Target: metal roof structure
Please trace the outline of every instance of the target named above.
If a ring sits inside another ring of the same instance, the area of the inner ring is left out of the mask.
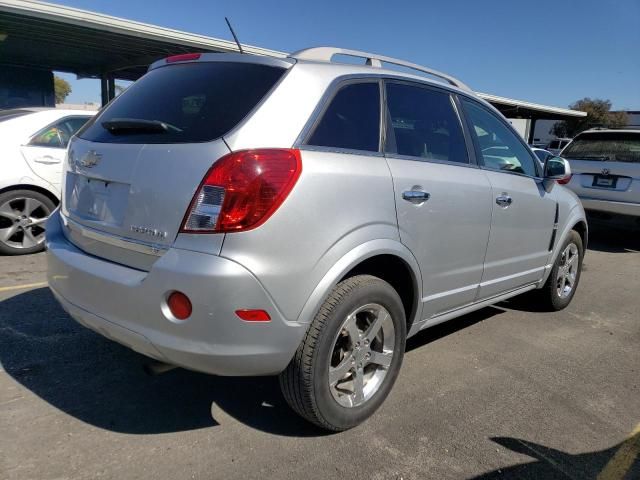
[[[197,51],[206,52],[237,52],[238,48],[234,42],[171,29],[64,6],[30,0],[0,0],[0,63],[70,72],[87,77],[99,77],[108,72],[121,79],[135,80],[145,73],[148,65],[154,61],[170,55]],[[246,53],[282,57],[287,54],[244,44],[243,49]]]
[[[135,80],[146,72],[148,65],[161,58],[172,55],[191,52],[237,52],[238,48],[234,42],[119,18],[107,15],[34,0],[0,0],[0,64],[70,72],[82,77],[102,78],[103,102],[114,95],[113,78]],[[549,106],[482,93],[477,94],[491,103],[508,117],[517,118],[562,120],[571,117],[584,117],[587,113],[568,109]],[[242,44],[245,53],[285,58],[286,53]]]

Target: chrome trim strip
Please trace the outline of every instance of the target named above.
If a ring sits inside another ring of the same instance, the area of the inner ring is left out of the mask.
[[[71,231],[79,234],[87,238],[111,245],[120,248],[141,253],[161,257],[168,249],[168,247],[152,244],[144,243],[109,234],[104,233],[89,227],[84,226],[61,214],[61,218],[64,226]]]

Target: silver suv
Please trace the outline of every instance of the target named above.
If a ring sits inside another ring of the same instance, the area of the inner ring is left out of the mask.
[[[500,114],[459,81],[447,75],[395,59],[342,49],[314,48],[280,59],[231,54],[194,54],[171,57],[153,64],[147,73],[79,132],[68,148],[61,209],[47,223],[49,286],[58,300],[76,321],[163,364],[220,375],[279,375],[284,397],[295,411],[324,429],[343,430],[361,423],[381,405],[394,384],[403,359],[406,338],[426,328],[536,288],[541,304],[556,310],[567,306],[576,292],[588,232],[584,212],[576,196],[557,182],[568,175],[568,165],[561,159],[547,160],[544,173],[534,154]],[[363,65],[333,63],[335,54],[366,58]],[[394,71],[392,64],[415,70],[417,75]]]
[[[629,226],[640,227],[640,130],[608,129],[593,129],[579,134],[562,152],[562,156],[569,160],[573,174],[571,181],[566,185],[580,197],[585,208],[594,219]]]

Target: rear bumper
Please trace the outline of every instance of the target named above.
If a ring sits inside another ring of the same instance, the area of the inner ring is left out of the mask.
[[[57,211],[47,224],[48,276],[50,288],[65,310],[78,322],[113,340],[154,359],[194,370],[221,375],[262,375],[277,374],[286,367],[305,334],[307,325],[287,321],[280,313],[267,293],[255,277],[238,263],[213,255],[172,248],[156,261],[148,273],[97,258],[80,250],[67,240]],[[185,293],[192,302],[193,312],[190,318],[182,322],[170,319],[162,311],[167,294],[175,290]],[[266,310],[271,316],[271,322],[250,323],[241,320],[233,313],[239,308],[258,308]]]
[[[640,203],[622,202],[598,199],[589,197],[580,197],[585,210],[589,210],[609,213],[612,214],[626,215],[640,217]]]

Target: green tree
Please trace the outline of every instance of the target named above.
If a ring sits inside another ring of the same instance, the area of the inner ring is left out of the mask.
[[[587,117],[577,117],[558,122],[551,128],[550,133],[558,137],[573,137],[579,133],[590,128],[599,126],[610,128],[619,128],[628,125],[628,116],[623,112],[610,112],[612,104],[609,100],[593,99],[586,97],[570,105],[569,108],[582,111],[587,112]]]
[[[54,75],[54,81],[55,103],[59,104],[63,103],[67,96],[71,93],[72,89],[71,85],[65,80],[60,77]]]

